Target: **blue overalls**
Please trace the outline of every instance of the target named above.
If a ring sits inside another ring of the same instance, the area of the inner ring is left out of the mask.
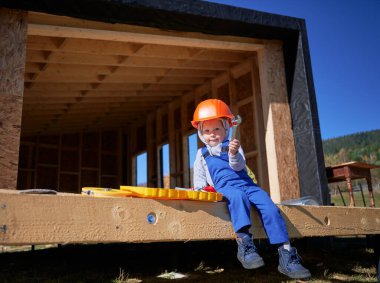
[[[206,147],[202,148],[202,154],[205,160],[216,191],[222,193],[227,202],[229,213],[235,233],[245,226],[251,226],[250,211],[252,204],[256,207],[267,235],[271,244],[278,244],[288,242],[289,239],[285,222],[278,208],[273,202],[267,193],[253,182],[245,170],[238,171],[234,171],[229,165],[228,149],[229,139],[223,142],[220,156],[211,156]]]

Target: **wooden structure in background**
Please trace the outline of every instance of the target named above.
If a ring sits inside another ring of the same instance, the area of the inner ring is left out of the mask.
[[[188,137],[196,132],[190,124],[195,106],[206,98],[220,98],[231,106],[233,113],[241,115],[244,121],[240,128],[240,138],[248,164],[255,172],[262,187],[268,191],[275,202],[311,195],[326,205],[327,190],[317,113],[309,62],[305,26],[303,20],[273,16],[266,22],[267,16],[259,12],[195,1],[176,0],[179,6],[173,6],[173,1],[150,1],[137,4],[133,1],[100,1],[90,7],[86,1],[47,2],[43,1],[24,2],[15,0],[2,2],[0,10],[1,63],[0,92],[0,144],[3,149],[0,154],[0,189],[15,189],[1,191],[0,235],[2,244],[75,242],[150,241],[231,238],[232,234],[224,203],[206,205],[193,202],[126,199],[90,199],[74,195],[42,196],[18,195],[16,189],[54,189],[60,192],[79,193],[82,186],[114,187],[121,185],[136,185],[136,157],[147,152],[147,184],[153,187],[163,186],[162,161],[162,145],[169,144],[170,187],[191,187]],[[332,213],[339,211],[339,217],[352,211],[332,208],[290,208],[282,207],[293,237],[372,233],[378,229],[378,219],[373,223],[375,212],[363,209],[363,217],[355,223],[341,224],[340,217],[327,233]],[[160,217],[167,215],[166,225],[146,226],[145,219],[148,207]],[[293,216],[293,211],[304,211],[301,216]],[[144,232],[156,227],[155,234]],[[163,22],[168,16],[177,20]],[[191,1],[194,12],[188,5]],[[256,228],[260,229],[255,218]]]
[[[109,24],[30,12],[28,16],[28,31],[21,145],[20,168],[18,188],[57,188],[61,191],[78,192],[82,186],[118,187],[122,183],[136,184],[135,176],[135,157],[142,152],[148,152],[149,186],[158,187],[160,178],[158,148],[167,142],[170,147],[170,162],[171,186],[190,186],[187,136],[195,132],[190,123],[196,104],[206,98],[219,98],[232,106],[234,112],[240,114],[244,121],[241,127],[241,138],[248,164],[257,173],[260,184],[269,191],[276,201],[299,197],[298,178],[290,113],[287,99],[281,42],[222,36],[207,36],[193,33],[187,36],[178,33],[120,24]],[[125,156],[129,156],[127,165],[121,166]]]

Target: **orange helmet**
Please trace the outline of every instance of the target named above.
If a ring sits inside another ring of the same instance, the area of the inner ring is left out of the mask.
[[[190,122],[197,130],[198,128],[198,123],[202,121],[209,120],[217,118],[227,118],[229,123],[230,124],[231,124],[231,120],[233,116],[227,104],[220,100],[216,99],[208,99],[199,103],[194,112],[193,119],[194,120]]]

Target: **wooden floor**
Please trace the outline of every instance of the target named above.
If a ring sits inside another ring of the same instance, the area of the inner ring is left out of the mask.
[[[98,198],[73,194],[45,195],[33,195],[19,194],[19,191],[5,190],[0,190],[0,245],[71,243],[152,242],[228,239],[234,238],[229,216],[224,202],[210,203],[212,202],[143,199],[139,198]],[[322,236],[362,235],[380,234],[380,208],[300,206],[287,206],[279,205],[286,222],[291,238]],[[252,213],[254,238],[265,238],[265,234],[256,213]]]

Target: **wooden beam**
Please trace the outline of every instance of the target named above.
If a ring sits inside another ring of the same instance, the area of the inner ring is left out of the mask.
[[[249,66],[251,70],[252,93],[255,129],[255,135],[257,147],[257,159],[260,165],[258,169],[258,181],[260,185],[265,188],[269,188],[268,169],[266,154],[265,140],[264,129],[263,112],[262,107],[262,98],[260,82],[259,70],[257,60],[257,56],[253,57],[255,58],[251,58]]]
[[[190,69],[221,70],[227,70],[233,63],[229,62],[207,61],[194,60],[174,59],[169,57],[163,58],[134,57],[130,57],[109,55],[104,55],[100,56],[95,54],[88,54],[72,53],[61,51],[56,51],[52,57],[47,56],[47,51],[36,51],[32,50],[27,52],[27,61],[33,63],[47,63],[64,64],[79,65],[102,66],[114,66],[135,67],[158,68],[167,68]]]
[[[0,36],[1,40],[0,55],[1,60],[0,69],[0,145],[0,188],[16,189],[18,168],[20,133],[21,129],[22,103],[25,65],[27,18],[26,12],[22,11],[0,8]]]
[[[225,202],[212,203],[206,202],[179,200],[159,200],[135,198],[97,198],[71,194],[47,195],[27,195],[9,190],[1,190],[0,236],[0,244],[7,245],[64,243],[89,243],[177,241],[230,239],[234,239],[234,234]],[[380,208],[298,206],[280,206],[279,207],[286,221],[287,227],[291,238],[319,236],[343,236],[380,234]],[[255,211],[252,211],[252,217],[254,236],[259,239],[266,237],[260,221]],[[149,224],[146,217],[151,214],[157,218],[155,224]]]
[[[258,52],[258,59],[261,90],[263,115],[265,131],[265,140],[268,164],[270,192],[271,198],[276,202],[291,199],[296,199],[300,197],[299,180],[294,141],[291,122],[290,107],[288,102],[285,75],[285,70],[283,58],[283,50],[280,42],[268,41],[264,49]]]
[[[143,44],[159,44],[171,46],[179,46],[193,48],[202,48],[228,50],[247,51],[255,51],[261,48],[263,46],[257,43],[257,41],[246,38],[239,38],[224,36],[214,36],[210,35],[206,37],[200,34],[188,33],[188,35],[183,35],[179,33],[174,33],[158,34],[158,30],[149,29],[153,33],[144,33],[136,31],[117,31],[110,25],[105,24],[103,29],[64,26],[56,25],[38,24],[30,23],[28,26],[28,35],[41,36],[49,36],[81,39],[104,40],[120,42],[125,42]],[[197,38],[185,37],[189,35],[197,36]],[[127,29],[129,28],[125,25]]]
[[[107,90],[114,91],[133,91],[145,89],[143,84],[130,83],[132,84],[124,83],[103,84],[97,83],[69,83],[61,82],[60,84],[52,83],[43,83],[39,82],[31,85],[25,83],[25,90],[27,91],[31,90],[36,91],[44,91],[48,92],[53,91],[82,91],[86,90],[97,91],[103,91]],[[173,88],[175,86],[169,86]]]

